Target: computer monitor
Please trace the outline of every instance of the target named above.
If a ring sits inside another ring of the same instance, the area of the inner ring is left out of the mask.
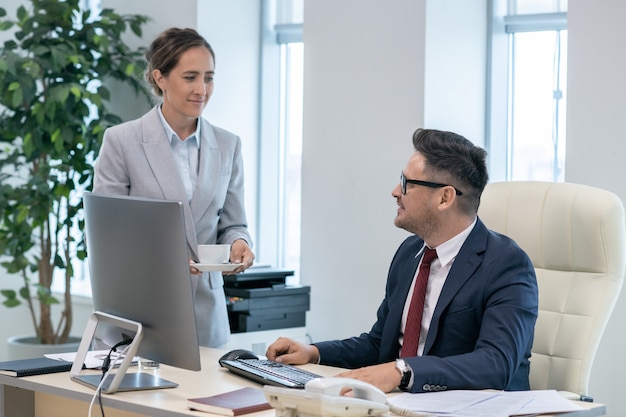
[[[127,196],[104,195],[86,192],[83,197],[85,213],[85,232],[94,309],[95,311],[141,324],[143,332],[137,351],[137,355],[165,364],[190,370],[200,370],[200,356],[195,317],[193,296],[182,206],[182,202]],[[119,326],[107,319],[98,316],[95,338],[109,345],[120,341],[132,334],[132,329],[125,325]],[[122,385],[119,390],[159,388],[150,382],[147,387],[129,386]],[[95,381],[87,381],[91,386]]]

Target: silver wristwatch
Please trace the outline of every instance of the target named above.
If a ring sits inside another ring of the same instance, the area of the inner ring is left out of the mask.
[[[412,370],[405,361],[404,359],[396,359],[395,368],[400,372],[401,376],[401,381],[398,387],[403,391],[408,391],[408,387],[412,376]]]

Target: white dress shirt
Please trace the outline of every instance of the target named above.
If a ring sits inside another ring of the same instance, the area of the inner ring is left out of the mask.
[[[188,201],[189,203],[193,196],[193,191],[197,183],[198,177],[200,141],[200,123],[198,123],[195,132],[191,135],[183,140],[181,140],[168,123],[162,113],[160,105],[158,111],[159,117],[169,139],[175,161],[182,181],[184,185]]]

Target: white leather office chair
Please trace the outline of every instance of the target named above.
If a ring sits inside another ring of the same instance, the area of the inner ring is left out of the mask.
[[[626,236],[624,208],[620,199],[613,193],[593,187],[569,183],[533,182],[502,182],[488,185],[483,194],[478,215],[489,228],[512,238],[528,253],[536,270],[539,292],[539,311],[531,357],[530,384],[532,389],[556,389],[569,398],[589,397],[588,386],[594,356],[623,284],[626,261]]]

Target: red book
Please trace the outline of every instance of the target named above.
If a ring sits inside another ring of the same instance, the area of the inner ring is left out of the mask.
[[[246,387],[240,389],[216,395],[205,397],[188,399],[188,405],[189,409],[230,416],[238,416],[244,414],[271,409],[271,407],[266,398],[264,393],[261,389],[250,387]]]

